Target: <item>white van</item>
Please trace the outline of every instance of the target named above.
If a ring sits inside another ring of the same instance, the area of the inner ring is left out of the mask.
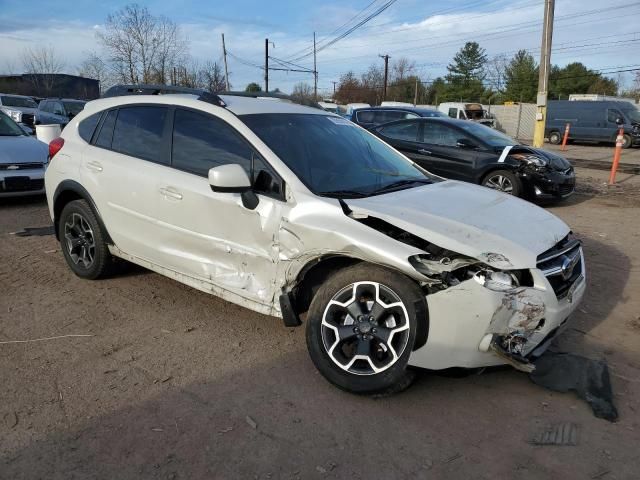
[[[476,103],[445,102],[438,105],[438,110],[452,118],[470,120],[486,125],[493,128],[496,122],[483,106],[482,104]]]

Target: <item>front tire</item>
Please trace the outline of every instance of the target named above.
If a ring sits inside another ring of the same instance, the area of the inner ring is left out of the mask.
[[[74,200],[66,205],[62,210],[59,221],[59,233],[62,252],[69,267],[78,276],[85,279],[97,279],[110,273],[113,265],[113,260],[105,240],[106,234],[101,227],[96,215],[88,203],[84,200]]]
[[[341,389],[358,394],[387,394],[400,391],[410,386],[415,373],[406,367],[415,342],[418,322],[427,322],[426,318],[417,318],[416,306],[424,301],[424,295],[417,284],[400,273],[382,267],[361,263],[339,271],[321,286],[311,303],[307,317],[306,338],[310,356],[316,367],[326,379]]]
[[[632,145],[632,139],[630,135],[628,134],[624,134],[623,137],[622,149],[627,149],[631,147]]]
[[[562,139],[560,132],[556,131],[554,131],[549,134],[549,142],[552,144],[557,145],[561,143]]]
[[[483,180],[481,185],[518,197],[522,195],[523,189],[522,181],[512,172],[505,170],[496,170],[487,174]]]

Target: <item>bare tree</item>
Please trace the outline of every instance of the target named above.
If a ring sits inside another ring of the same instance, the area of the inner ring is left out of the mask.
[[[109,68],[99,55],[94,52],[90,52],[87,56],[81,63],[78,69],[78,74],[83,77],[94,79],[99,81],[100,94],[102,93],[111,86],[114,82]]]
[[[382,99],[382,94],[384,79],[384,74],[382,68],[376,64],[372,64],[365,73],[361,75],[361,84],[363,99],[363,101],[372,105],[376,105],[380,103]]]
[[[312,86],[307,83],[303,82],[298,82],[294,87],[292,92],[291,97],[294,101],[299,102],[314,100],[314,90]]]
[[[485,66],[486,79],[490,89],[496,92],[503,93],[506,86],[506,71],[509,66],[510,60],[505,54],[499,54],[490,59]]]
[[[146,7],[135,4],[130,4],[108,16],[105,25],[105,30],[97,32],[97,37],[109,56],[112,68],[121,81],[133,83],[148,82],[166,83],[172,69],[184,61],[184,53],[187,47],[187,43],[176,24],[167,18],[153,16]]]
[[[221,92],[229,89],[226,84],[222,67],[216,61],[209,61],[204,64],[199,73],[200,79],[200,83],[204,89],[205,88],[211,92]]]
[[[44,46],[36,48],[25,48],[22,53],[22,61],[25,74],[31,74],[31,80],[36,90],[43,96],[50,96],[52,93],[57,74],[61,74],[65,67],[65,63],[59,56],[52,46]]]
[[[414,61],[411,61],[405,57],[401,57],[393,63],[392,70],[392,81],[396,83],[401,82],[407,77],[414,74],[416,66]]]

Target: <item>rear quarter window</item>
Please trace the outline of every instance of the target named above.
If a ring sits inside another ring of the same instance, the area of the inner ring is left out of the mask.
[[[99,112],[88,117],[80,122],[78,128],[78,132],[81,138],[88,143],[90,142],[96,127],[98,124],[102,114],[102,112]]]

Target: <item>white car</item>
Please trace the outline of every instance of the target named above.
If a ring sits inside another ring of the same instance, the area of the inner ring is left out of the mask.
[[[46,175],[48,205],[67,264],[80,278],[95,279],[106,274],[116,256],[260,313],[282,317],[286,326],[298,326],[304,316],[310,357],[326,379],[343,389],[358,393],[395,391],[409,384],[413,366],[435,369],[512,364],[521,369],[533,368],[529,360],[543,350],[575,310],[585,291],[585,270],[580,242],[572,239],[568,225],[541,208],[495,190],[432,176],[366,130],[334,114],[290,103],[242,97],[180,94],[113,97],[90,102],[51,144],[52,160]]]

